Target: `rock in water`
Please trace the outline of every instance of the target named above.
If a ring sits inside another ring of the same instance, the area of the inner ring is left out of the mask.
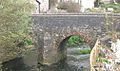
[[[112,42],[111,47],[111,48],[115,54],[116,58],[115,62],[119,62],[120,64],[120,39],[116,39],[118,40],[116,42]]]
[[[96,65],[96,60],[98,56],[99,52],[98,54],[99,50],[99,43],[100,43],[99,39],[98,39],[95,44],[95,45],[92,50],[90,54],[90,61],[91,71],[95,71],[94,69],[95,63]]]

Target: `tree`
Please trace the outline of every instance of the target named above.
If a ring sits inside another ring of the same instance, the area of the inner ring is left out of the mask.
[[[29,16],[33,9],[33,4],[31,4],[31,0],[0,0],[0,61],[6,61],[11,59],[17,56],[21,51],[21,48],[22,50],[24,46],[24,42],[28,35],[28,27],[30,19]]]
[[[113,0],[113,3],[116,4],[117,4],[116,0]]]
[[[54,6],[58,3],[58,0],[49,0],[50,4],[50,8]]]
[[[95,7],[99,7],[100,5],[100,1],[102,0],[95,0],[94,5]]]

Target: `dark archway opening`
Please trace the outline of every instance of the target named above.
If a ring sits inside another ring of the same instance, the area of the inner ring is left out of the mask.
[[[68,71],[84,71],[85,70],[89,71],[90,69],[90,64],[89,60],[91,49],[89,45],[87,43],[84,38],[81,37],[83,36],[74,35],[72,35],[68,37],[63,40],[60,44],[58,50],[60,59],[59,62],[61,68],[66,70],[66,71],[70,70]]]

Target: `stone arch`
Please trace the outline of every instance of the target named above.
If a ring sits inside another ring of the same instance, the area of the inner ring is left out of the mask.
[[[81,32],[73,32],[71,33],[67,33],[62,35],[64,36],[61,36],[61,40],[59,40],[58,49],[58,59],[59,57],[58,62],[65,63],[65,62],[67,58],[66,53],[67,55],[66,48],[63,46],[65,46],[68,39],[72,36],[80,36],[85,40],[85,44],[86,42],[90,47],[93,47],[95,43],[94,37],[93,39],[92,36],[89,35],[85,33]],[[91,49],[92,49],[93,48],[91,48]]]
[[[75,36],[80,36],[84,39],[86,43],[90,45],[92,48],[94,46],[96,38],[93,38],[93,36],[85,33],[83,32],[78,32],[74,31],[76,32],[65,33],[59,37],[62,39],[59,40],[59,44],[61,44],[61,42],[65,41],[65,40],[70,38],[72,36],[77,35]]]

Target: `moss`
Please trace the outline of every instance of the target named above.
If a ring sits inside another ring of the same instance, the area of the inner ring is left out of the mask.
[[[86,49],[84,50],[80,50],[80,54],[90,54],[91,50],[90,49]]]
[[[107,63],[108,64],[112,62],[108,61],[108,59],[98,57],[96,61],[98,62]]]
[[[90,54],[91,50],[89,49],[82,49],[84,50],[80,50],[73,53],[75,55],[87,54]]]

